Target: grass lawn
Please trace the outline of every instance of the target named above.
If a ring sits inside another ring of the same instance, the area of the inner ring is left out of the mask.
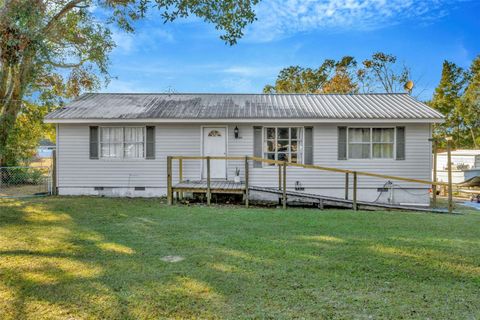
[[[255,318],[288,319],[294,318],[357,319],[385,318],[480,319],[480,212],[469,211],[462,216],[390,212],[357,212],[334,210],[321,211],[310,209],[245,209],[241,207],[165,206],[159,200],[51,197],[27,200],[0,200],[0,319],[64,319]],[[166,256],[179,256],[185,259],[178,262],[166,262],[161,259]]]

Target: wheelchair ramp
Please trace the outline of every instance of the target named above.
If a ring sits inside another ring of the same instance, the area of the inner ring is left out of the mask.
[[[304,192],[287,190],[286,194],[287,198],[292,197],[306,201],[318,203],[322,207],[324,206],[353,209],[353,200],[307,193]],[[357,210],[393,210],[408,211],[423,212],[444,213],[448,213],[448,210],[435,208],[410,206],[382,203],[362,201],[357,201]],[[253,186],[249,186],[249,190],[259,192],[279,195],[279,196],[283,195],[283,191],[273,188]]]

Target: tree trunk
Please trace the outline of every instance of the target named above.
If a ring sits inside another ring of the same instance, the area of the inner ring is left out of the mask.
[[[478,147],[476,142],[476,138],[475,134],[474,129],[473,127],[470,127],[470,130],[473,141],[474,148],[477,149]]]
[[[15,125],[16,119],[21,109],[24,92],[30,79],[32,70],[32,59],[34,52],[33,50],[26,50],[22,63],[15,66],[10,66],[8,71],[10,74],[8,86],[9,89],[0,97],[3,106],[0,110],[0,166],[5,166],[10,163],[15,162],[15,159],[9,159],[6,152],[9,137]]]
[[[0,166],[6,166],[12,163],[16,159],[9,159],[6,151],[7,147],[8,139],[10,135],[15,124],[17,114],[21,105],[20,101],[13,101],[9,104],[4,106],[4,112],[0,119]]]

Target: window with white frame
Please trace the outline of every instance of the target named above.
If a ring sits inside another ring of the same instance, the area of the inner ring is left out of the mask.
[[[395,128],[348,128],[348,159],[394,159],[395,139]]]
[[[287,161],[295,163],[303,163],[303,129],[299,127],[265,127],[263,135],[264,137],[263,157],[272,160]]]
[[[144,158],[145,133],[144,127],[101,127],[100,142],[101,158]]]

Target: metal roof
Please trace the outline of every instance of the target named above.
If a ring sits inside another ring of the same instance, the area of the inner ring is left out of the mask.
[[[163,119],[191,120],[236,119],[312,119],[347,119],[356,120],[360,119],[437,120],[442,120],[443,116],[423,103],[416,100],[407,94],[175,94],[86,93],[64,107],[46,115],[46,121],[51,122],[58,120],[104,120]]]

